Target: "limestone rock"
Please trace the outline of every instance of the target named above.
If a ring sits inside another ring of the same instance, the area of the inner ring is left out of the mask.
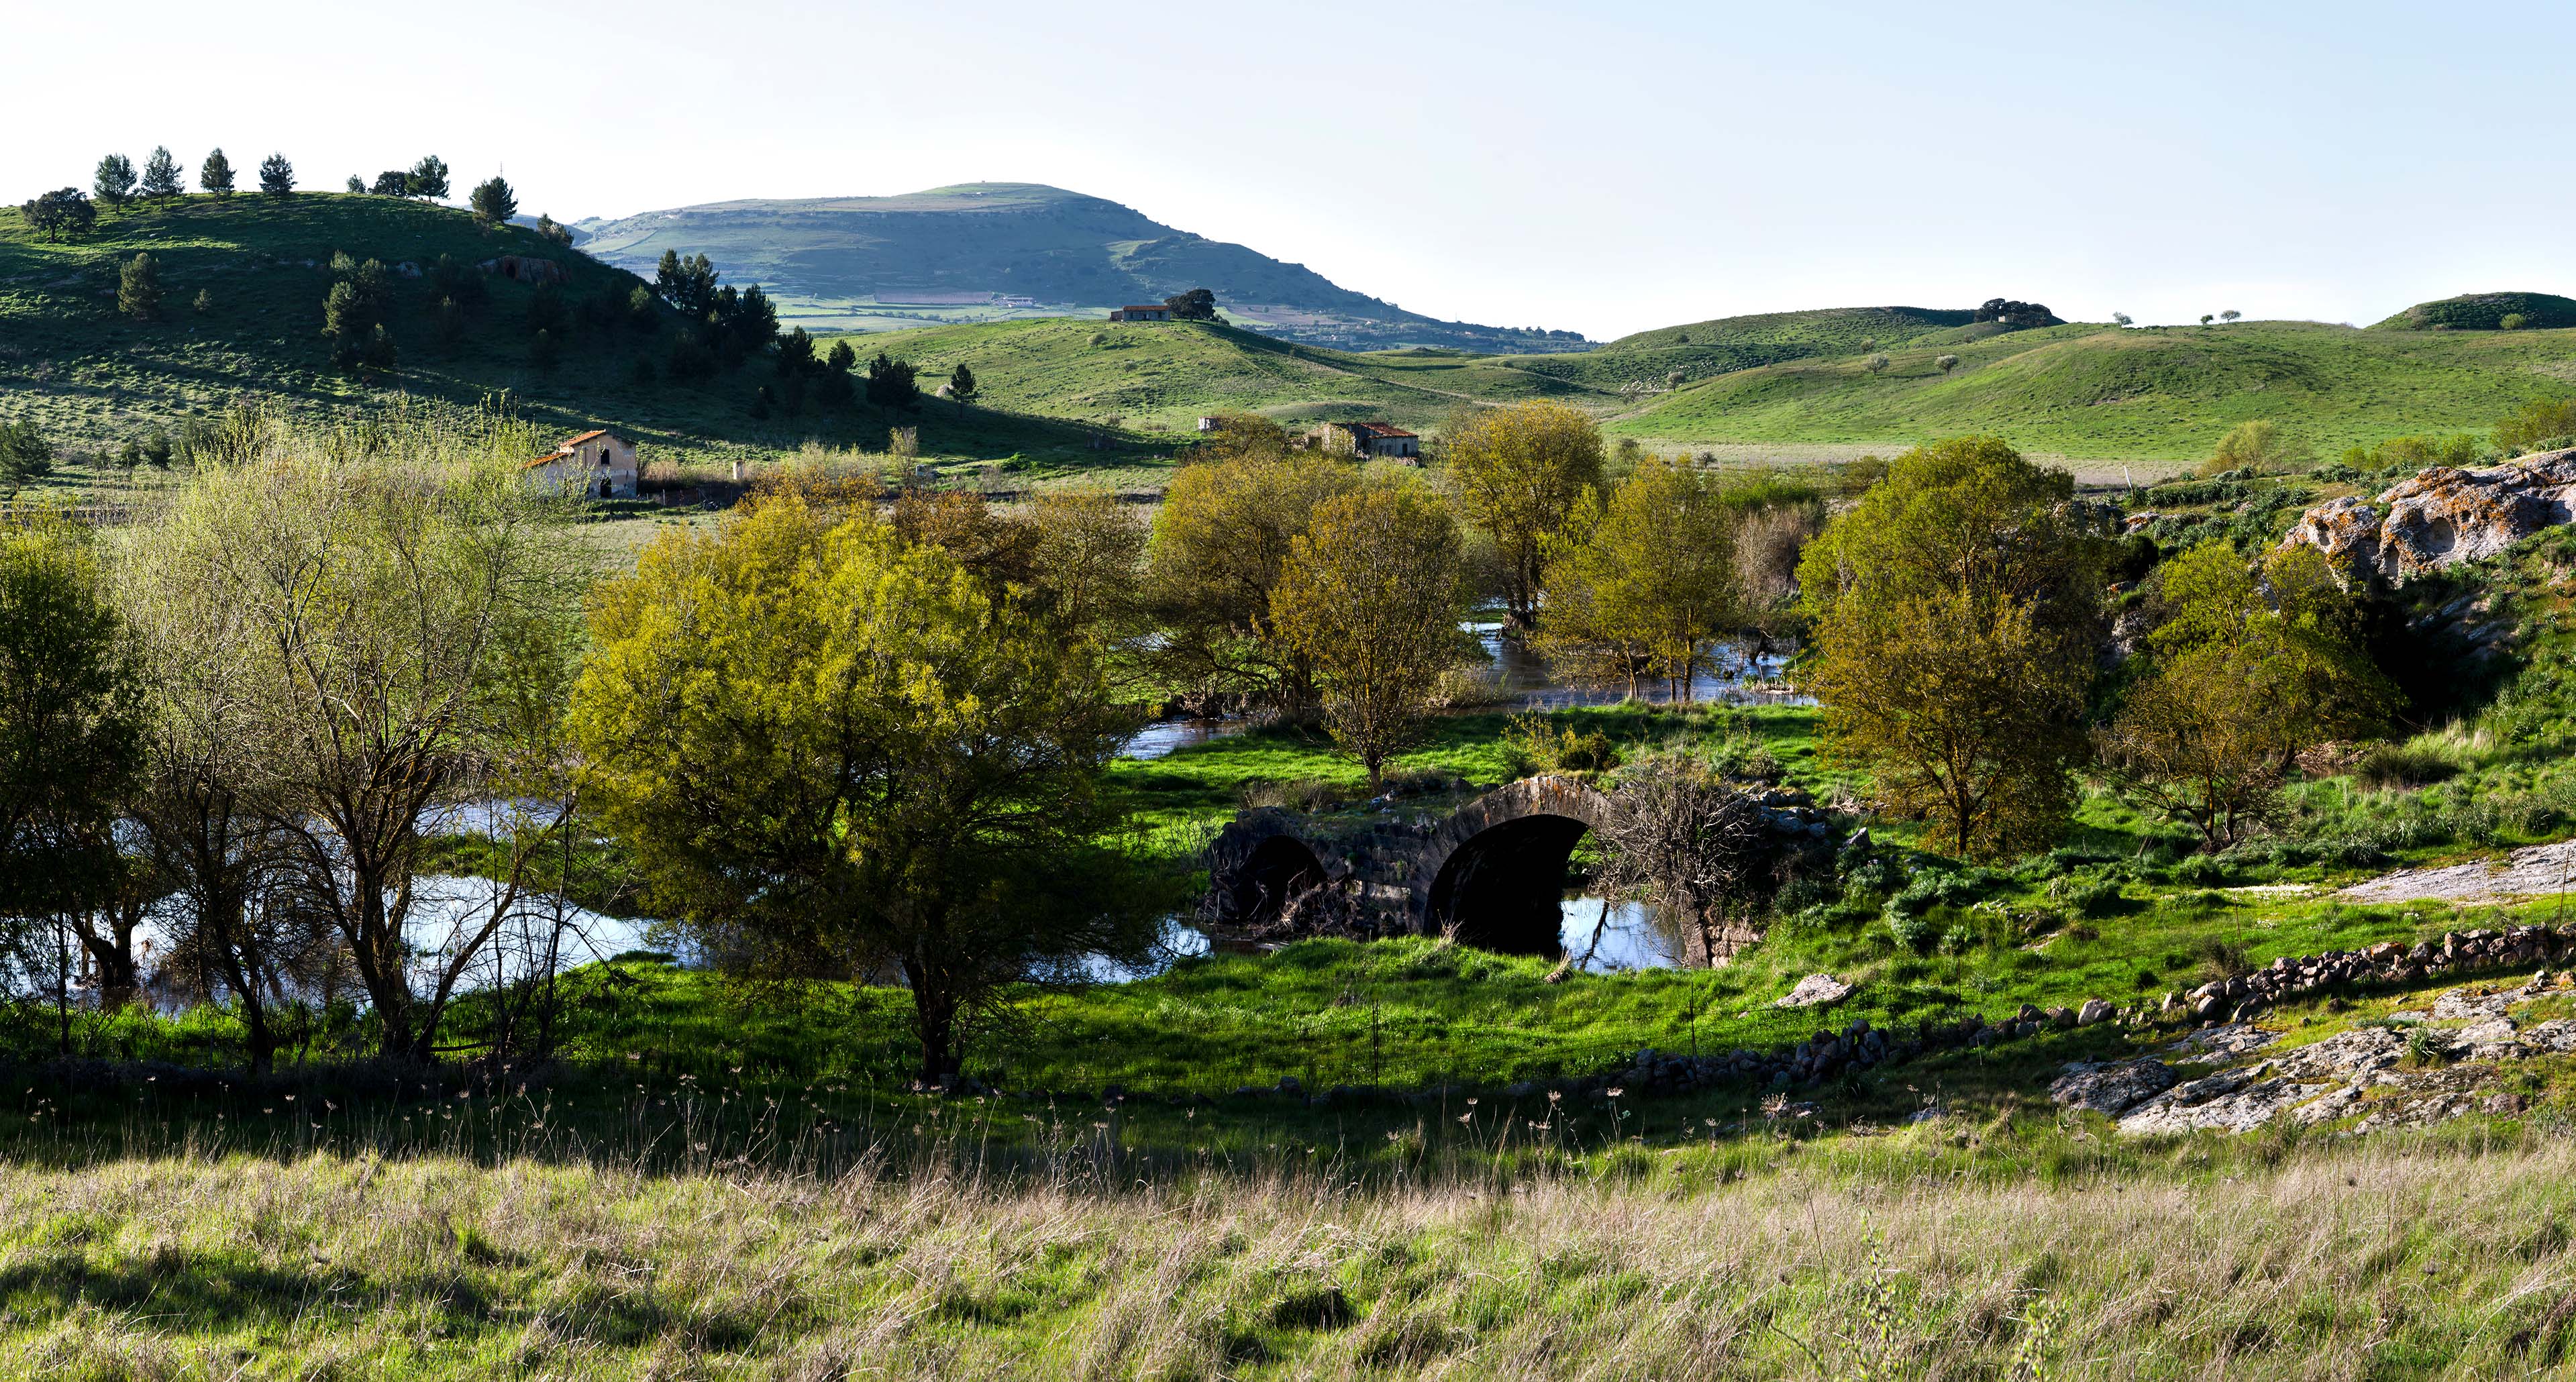
[[[2350,571],[2398,583],[2428,571],[2492,555],[2543,529],[2576,521],[2576,448],[2536,454],[2497,466],[2474,469],[2433,467],[2382,492],[2374,505],[2351,496],[2335,500],[2303,514],[2282,543],[2313,545]]]
[[[1852,987],[1829,974],[1815,974],[1802,978],[1790,993],[1775,1001],[1775,1006],[1783,1008],[1800,1008],[1830,1004],[1841,1000],[1852,992]]]
[[[2113,1006],[2101,998],[2093,998],[2086,1001],[2077,1012],[2077,1021],[2079,1025],[2088,1026],[2095,1025],[2112,1017],[2114,1013]]]
[[[2151,1057],[2124,1062],[2074,1063],[2049,1087],[2050,1098],[2059,1103],[2114,1116],[2173,1087],[2177,1078],[2173,1068]]]

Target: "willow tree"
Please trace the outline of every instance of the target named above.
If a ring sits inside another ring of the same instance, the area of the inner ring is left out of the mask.
[[[203,469],[156,523],[130,535],[158,569],[157,584],[241,624],[220,648],[231,706],[207,730],[231,736],[248,799],[279,851],[279,903],[329,928],[365,990],[382,1055],[425,1061],[460,981],[504,928],[519,900],[516,882],[430,931],[416,888],[445,815],[472,802],[567,799],[558,729],[578,646],[580,601],[590,559],[559,506],[534,495],[512,464],[535,440],[514,427],[483,434],[422,429],[395,434],[387,452],[357,461],[339,457],[336,437],[279,431],[262,443],[254,463]],[[533,828],[509,832],[513,859],[543,834]]]
[[[1417,482],[1372,485],[1318,504],[1308,531],[1294,539],[1273,600],[1283,640],[1310,660],[1318,671],[1325,722],[1331,734],[1366,770],[1372,794],[1382,785],[1387,761],[1418,742],[1441,676],[1462,660],[1462,637],[1458,624],[1463,588],[1458,531],[1449,513],[1425,487]]]
[[[574,693],[570,721],[589,761],[605,818],[631,848],[653,896],[723,963],[755,972],[857,979],[895,968],[910,990],[924,1077],[957,1072],[966,1022],[1018,980],[1089,953],[1138,959],[1156,939],[1159,903],[1122,851],[1103,843],[1122,818],[1102,775],[1134,724],[1112,695],[1085,640],[1071,639],[1016,592],[1001,598],[936,544],[908,544],[871,514],[840,518],[788,491],[741,507],[711,536],[674,531],[644,549],[634,575],[602,586],[592,614],[596,648]]]
[[[87,537],[67,523],[40,521],[29,527],[0,528],[0,919],[56,915],[86,907],[114,888],[118,864],[108,828],[140,758],[139,682],[126,637]]]
[[[1688,464],[1656,458],[1643,463],[1597,507],[1585,506],[1562,539],[1552,544],[1542,586],[1549,615],[1540,642],[1553,656],[1612,675],[1624,675],[1633,695],[1642,672],[1655,671],[1679,698],[1688,700],[1692,679],[1711,642],[1741,621],[1745,606],[1733,539],[1741,513],[1729,507],[1707,475]]]
[[[1961,855],[1991,854],[2047,840],[2061,829],[2072,804],[2071,771],[2087,753],[2086,707],[2101,629],[2102,569],[2107,546],[2073,510],[2071,476],[2032,465],[1998,437],[1963,437],[1919,448],[1894,460],[1885,477],[1811,543],[1801,564],[1802,606],[1812,623],[1814,654],[1800,680],[1823,704],[1823,742],[1829,758],[1868,769],[1878,798],[1893,812],[1929,819],[1936,836]]]
[[[2172,560],[2158,573],[2154,594],[2165,619],[2147,638],[2146,669],[2101,737],[2101,759],[2130,794],[2149,810],[2194,829],[2208,851],[2235,844],[2250,827],[2278,821],[2283,809],[2281,790],[2301,752],[2318,743],[2369,731],[2394,708],[2398,695],[2360,648],[2358,609],[2316,548],[2303,545],[2276,551],[2249,565],[2225,543],[2213,541]]]
[[[1587,415],[1563,404],[1532,402],[1469,413],[1442,440],[1449,483],[1466,519],[1491,537],[1501,558],[1504,591],[1511,621],[1523,629],[1536,626],[1548,542],[1561,532],[1585,491],[1601,485],[1604,453],[1598,429]]]

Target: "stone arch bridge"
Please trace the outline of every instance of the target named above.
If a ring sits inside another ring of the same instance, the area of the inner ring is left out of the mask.
[[[1426,821],[1335,822],[1276,807],[1244,811],[1211,846],[1208,915],[1219,923],[1249,924],[1275,921],[1288,909],[1322,896],[1372,931],[1403,934],[1454,934],[1463,943],[1519,953],[1553,953],[1558,947],[1562,897],[1570,854],[1587,833],[1608,824],[1622,808],[1615,796],[1574,778],[1542,775],[1514,782],[1470,801],[1449,815]],[[1831,828],[1801,793],[1772,791],[1758,797],[1784,855],[1831,847]],[[1687,938],[1702,961],[1719,959],[1759,936],[1735,927],[1718,935]]]

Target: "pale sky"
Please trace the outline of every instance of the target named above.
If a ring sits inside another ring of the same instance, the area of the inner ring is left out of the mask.
[[[1165,223],[1310,266],[1341,284],[1441,318],[1579,330],[1595,337],[1735,313],[1853,305],[1967,306],[1996,295],[2043,301],[2068,318],[2179,321],[2216,311],[2365,323],[2422,299],[2496,288],[2576,293],[2576,184],[2559,61],[2576,43],[2576,6],[2525,4],[1630,4],[1589,13],[1561,4],[829,4],[776,0],[595,5],[459,0],[431,7],[194,0],[71,5],[5,0],[11,71],[0,87],[0,197],[87,183],[98,155],[168,144],[189,170],[215,145],[245,170],[280,149],[316,189],[438,152],[464,187],[503,168],[527,209],[567,220],[734,198],[890,194],[973,179],[1044,182],[1126,203]]]

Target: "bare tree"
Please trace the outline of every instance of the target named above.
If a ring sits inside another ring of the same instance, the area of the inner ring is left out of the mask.
[[[1690,754],[1670,753],[1647,758],[1622,772],[1617,795],[1621,810],[1595,831],[1608,857],[1596,879],[1608,894],[1644,897],[1662,904],[1697,929],[1706,954],[1717,955],[1727,923],[1748,918],[1776,887],[1775,856],[1764,811],[1750,796],[1725,782],[1708,764]]]

